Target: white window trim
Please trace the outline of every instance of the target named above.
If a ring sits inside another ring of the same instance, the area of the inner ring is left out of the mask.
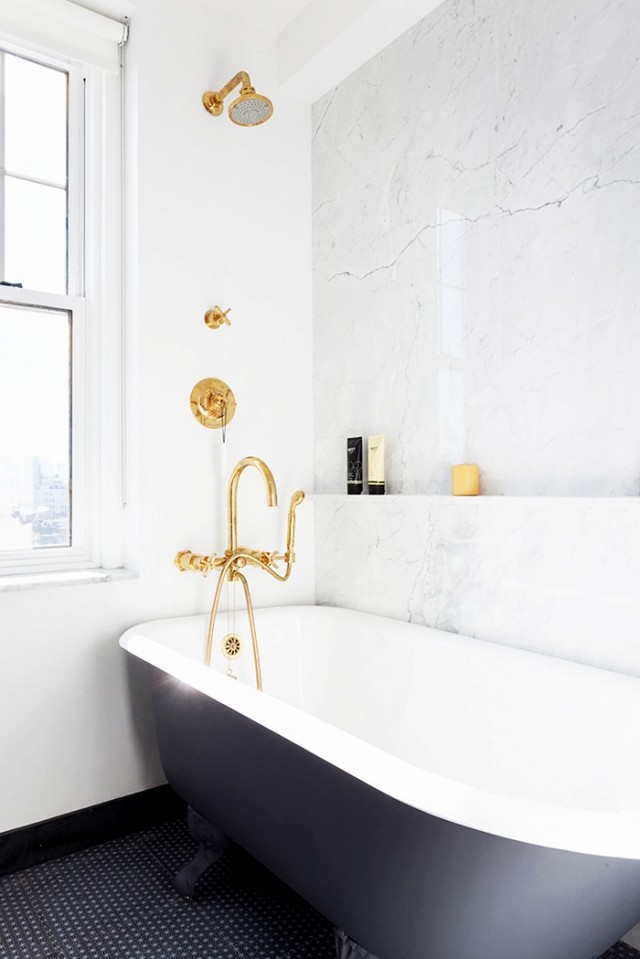
[[[122,143],[121,90],[122,76],[88,63],[80,63],[36,46],[21,44],[0,35],[0,44],[6,51],[69,71],[69,296],[0,287],[0,303],[65,310],[72,314],[72,546],[0,553],[0,589],[11,577],[45,573],[122,568],[124,549],[124,474],[125,442],[123,416],[124,386],[122,264]]]

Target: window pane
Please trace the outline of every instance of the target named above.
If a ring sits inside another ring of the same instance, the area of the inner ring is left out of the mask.
[[[65,185],[67,173],[67,74],[11,54],[5,54],[5,166],[9,172]]]
[[[36,550],[48,547],[71,546],[70,461],[70,367],[70,315],[62,311],[42,311],[0,306],[0,554],[12,550]]]
[[[66,212],[66,191],[7,176],[5,180],[5,280],[12,283],[21,283],[27,289],[57,293],[66,293],[66,237],[67,233]]]

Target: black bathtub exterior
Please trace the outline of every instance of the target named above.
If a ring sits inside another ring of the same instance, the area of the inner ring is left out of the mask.
[[[251,720],[149,665],[160,754],[168,781],[183,799],[282,879],[348,935],[380,959],[552,959],[595,959],[640,919],[640,861],[608,858],[545,848],[488,834],[431,816],[382,793]]]

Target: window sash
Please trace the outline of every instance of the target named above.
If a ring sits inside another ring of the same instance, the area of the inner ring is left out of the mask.
[[[71,546],[51,547],[44,549],[16,550],[0,550],[0,572],[15,571],[42,571],[54,568],[85,568],[95,564],[91,552],[91,537],[90,519],[96,508],[90,497],[88,431],[89,425],[88,338],[86,301],[82,298],[51,294],[39,294],[35,297],[28,291],[9,288],[11,293],[0,297],[2,305],[62,310],[67,312],[71,319],[71,490]]]
[[[50,56],[38,55],[27,49],[0,39],[0,265],[4,266],[5,258],[4,212],[5,208],[5,172],[14,173],[5,169],[4,147],[2,134],[4,130],[3,101],[3,74],[4,52],[12,54],[52,68],[62,70],[68,74],[67,159],[67,295],[85,295],[84,258],[84,225],[85,163],[84,152],[86,123],[85,118],[86,78],[81,65],[69,63]],[[6,279],[19,281],[18,277]]]
[[[89,454],[86,417],[88,399],[86,385],[89,359],[84,270],[84,71],[79,64],[71,64],[54,57],[39,54],[13,43],[0,41],[0,48],[4,51],[50,67],[64,70],[68,75],[67,154],[67,294],[55,294],[26,288],[0,287],[0,303],[68,311],[71,322],[71,457],[70,461],[71,545],[27,550],[0,550],[0,573],[86,567],[92,565],[90,519],[92,505],[89,500]],[[2,176],[0,190],[0,242],[4,243],[4,176]],[[1,167],[4,173],[4,156]]]

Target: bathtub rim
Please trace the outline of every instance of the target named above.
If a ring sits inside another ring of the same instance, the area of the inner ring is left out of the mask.
[[[377,790],[424,813],[482,832],[542,847],[611,858],[640,860],[640,814],[593,810],[552,804],[494,792],[441,776],[395,756],[332,724],[253,687],[229,680],[227,676],[165,646],[148,635],[157,626],[171,622],[202,622],[206,613],[150,620],[130,627],[120,637],[119,644],[127,652],[288,740]],[[527,657],[553,659],[542,654],[387,618],[336,607],[297,605],[261,608],[260,613],[297,615],[319,610],[335,614],[345,612],[395,626],[419,628],[473,644],[480,644]],[[558,660],[562,668],[594,671],[638,683],[637,678],[566,660]]]

